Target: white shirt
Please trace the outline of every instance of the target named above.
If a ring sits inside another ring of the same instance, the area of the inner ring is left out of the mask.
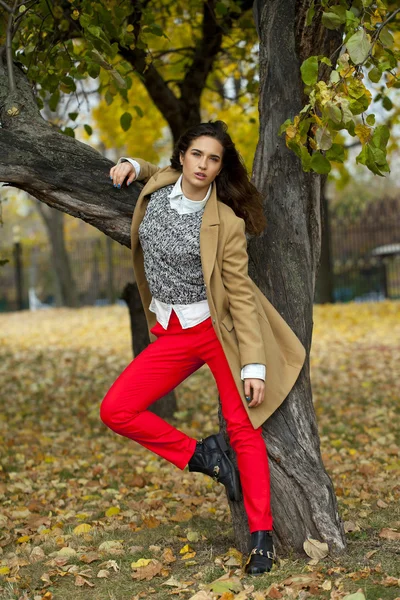
[[[176,313],[183,329],[192,327],[207,319],[210,315],[209,305],[207,299],[197,302],[189,304],[167,304],[153,297],[149,309],[156,314],[158,322],[162,325],[164,329],[167,329],[172,310],[173,308]],[[202,200],[198,201],[191,200],[184,195],[181,186],[182,174],[176,182],[169,196],[170,206],[180,214],[186,214],[195,212],[202,209],[211,195],[212,185],[210,185],[206,195]],[[265,365],[259,364],[247,364],[241,370],[241,379],[250,378],[258,378],[265,381],[266,370]],[[125,160],[131,163],[135,169],[137,178],[140,172],[140,166],[138,162],[133,159],[121,157],[117,164]]]

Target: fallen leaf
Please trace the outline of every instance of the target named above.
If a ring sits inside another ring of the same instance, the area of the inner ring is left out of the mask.
[[[343,599],[344,600],[365,600],[365,597],[363,592],[361,588],[359,588],[355,593],[348,595],[344,596]]]
[[[90,587],[94,587],[94,584],[86,579],[80,575],[77,575],[75,578],[75,586],[82,587],[86,585],[87,585]]]
[[[176,561],[176,557],[174,556],[172,548],[168,547],[169,548],[165,548],[162,554],[162,559],[165,563],[169,564],[175,561]]]
[[[92,528],[91,524],[83,523],[74,528],[73,533],[76,535],[82,535],[89,532]]]
[[[357,524],[352,521],[344,521],[343,526],[344,524],[344,530],[346,533],[356,531],[360,531],[360,527]]]
[[[382,500],[380,498],[377,502],[377,506],[381,508],[387,508],[388,506],[388,504]]]
[[[77,553],[75,549],[72,548],[67,546],[60,549],[57,553],[58,556],[61,557],[71,557],[76,556]]]
[[[29,556],[29,559],[31,563],[35,563],[40,561],[44,559],[46,555],[45,554],[43,550],[40,546],[35,546],[32,550]]]
[[[109,571],[105,569],[102,569],[97,573],[97,577],[100,578],[108,578],[110,573]]]
[[[200,535],[197,531],[191,530],[189,530],[187,534],[187,539],[191,542],[195,542],[199,541],[200,537]]]
[[[390,576],[386,576],[385,578],[381,580],[381,584],[385,587],[387,587],[396,586],[400,588],[400,579]]]
[[[311,538],[307,538],[307,540],[303,543],[303,547],[305,551],[308,556],[315,559],[319,559],[323,558],[328,555],[329,549],[327,542],[321,542],[318,540]]]
[[[111,506],[105,513],[106,517],[110,517],[118,515],[120,512],[120,508],[115,506]]]
[[[99,560],[101,560],[101,555],[97,552],[93,551],[87,553],[80,556],[79,560],[85,563],[89,564],[94,561]]]
[[[124,550],[121,542],[116,540],[109,540],[111,541],[106,541],[100,544],[98,550],[102,552],[105,552],[109,554],[123,554]]]
[[[146,566],[151,563],[153,559],[149,559],[141,558],[131,563],[131,568],[136,568]]]
[[[163,568],[163,566],[161,562],[155,559],[150,559],[150,563],[145,566],[140,567],[135,570],[131,575],[133,579],[142,580],[150,580],[161,572]]]
[[[379,532],[379,537],[382,537],[391,540],[400,540],[400,532],[394,529],[390,528],[384,528]]]
[[[278,599],[283,597],[282,593],[278,590],[277,584],[273,583],[267,588],[266,592],[266,596],[267,598]]]
[[[193,548],[188,544],[187,544],[180,549],[180,554],[185,554],[189,552],[193,552]]]

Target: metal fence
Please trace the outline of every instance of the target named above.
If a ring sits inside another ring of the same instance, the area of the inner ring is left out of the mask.
[[[400,200],[376,203],[356,219],[329,214],[330,262],[330,275],[333,292],[333,300],[338,302],[392,299],[400,299]],[[96,239],[69,240],[66,244],[72,276],[76,289],[79,306],[109,304],[116,302],[124,303],[119,298],[126,283],[134,281],[131,250],[103,235]],[[0,267],[0,311],[13,311],[18,309],[57,305],[57,282],[49,243],[31,245],[25,243],[9,248],[0,248],[0,260],[9,259],[7,263]],[[320,302],[316,293],[315,303]]]
[[[334,301],[346,302],[352,300],[360,301],[365,300],[400,299],[400,202],[396,200],[378,202],[372,205],[359,217],[353,218],[331,214],[329,220],[331,266]]]
[[[130,249],[107,237],[103,236],[97,239],[85,239],[71,240],[66,243],[72,278],[74,282],[79,306],[109,304],[123,301],[118,299],[126,283],[134,281],[131,253]],[[51,248],[48,242],[32,245],[22,244],[0,249],[0,259],[10,261],[0,267],[0,312],[39,307],[56,305],[58,283],[51,258]]]

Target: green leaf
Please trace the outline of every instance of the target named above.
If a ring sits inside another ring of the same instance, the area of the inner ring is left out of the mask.
[[[307,85],[313,85],[317,82],[318,76],[318,56],[311,56],[303,62],[301,66],[301,74],[303,82]]]
[[[375,115],[373,114],[371,114],[366,117],[366,121],[368,125],[373,126],[375,123]]]
[[[75,121],[78,115],[78,113],[76,112],[70,112],[72,113],[68,113],[68,116],[71,120]]]
[[[89,64],[88,65],[88,73],[90,77],[94,79],[98,77],[100,73],[100,65],[95,63],[91,63]]]
[[[388,141],[390,136],[390,132],[389,128],[385,125],[378,125],[375,129],[372,137],[372,141],[374,145],[382,150],[385,150]]]
[[[135,107],[133,107],[137,113],[140,118],[142,118],[144,115],[143,111],[139,106],[135,105],[133,106]]]
[[[120,117],[120,123],[123,130],[126,131],[131,127],[132,117],[132,116],[130,113],[126,112]]]
[[[329,161],[318,151],[312,154],[310,166],[316,172],[320,174],[325,174],[329,173],[331,169],[331,165]]]
[[[325,155],[326,157],[329,161],[334,161],[338,162],[343,163],[345,159],[345,151],[344,147],[340,144],[336,143],[334,143],[329,150],[328,149]]]
[[[322,56],[321,58],[320,56],[320,62],[325,64],[329,66],[332,66],[331,60],[327,57],[326,56]]]
[[[87,133],[89,136],[92,135],[93,131],[92,127],[90,125],[86,124],[84,124],[84,128]]]
[[[324,106],[323,111],[329,119],[336,123],[340,123],[342,120],[342,112],[339,107],[329,100]]]
[[[75,134],[73,129],[69,127],[66,127],[62,130],[61,131],[62,133],[68,136],[75,138]]]
[[[379,35],[379,39],[384,46],[389,48],[393,46],[394,42],[394,39],[392,35],[386,26],[380,30]]]
[[[99,39],[102,38],[103,33],[101,28],[97,26],[93,25],[89,25],[87,28],[87,30],[90,34]]]
[[[338,71],[336,70],[332,70],[330,74],[330,79],[331,83],[337,83],[340,79],[340,75]]]
[[[217,2],[215,7],[216,13],[222,16],[228,13],[228,8],[221,2]]]
[[[393,104],[391,100],[388,96],[384,96],[382,100],[382,104],[385,109],[389,111],[392,110],[393,106]]]
[[[57,107],[60,97],[60,93],[58,89],[51,95],[51,96],[48,103],[50,110],[54,112],[56,111]]]
[[[327,28],[333,30],[338,29],[342,24],[346,23],[346,8],[343,6],[333,6],[327,11],[322,14],[322,24]]]
[[[315,14],[315,11],[314,0],[312,0],[311,4],[306,14],[306,26],[308,26],[310,25]]]
[[[375,67],[373,67],[368,73],[368,77],[370,80],[371,81],[375,83],[379,82],[380,78],[381,78],[382,74],[379,68]]]
[[[359,64],[363,62],[367,57],[371,49],[371,44],[368,39],[366,33],[364,29],[360,29],[347,40],[346,45],[350,57],[354,64]]]
[[[319,149],[324,150],[328,150],[332,145],[332,139],[331,134],[328,128],[326,127],[319,127],[316,131],[315,136]]]
[[[105,94],[105,100],[108,106],[113,102],[114,97],[110,92],[108,89]]]
[[[292,121],[289,117],[289,119],[286,119],[284,123],[282,123],[279,129],[278,134],[279,135],[281,135],[286,131],[287,127],[294,123]]]

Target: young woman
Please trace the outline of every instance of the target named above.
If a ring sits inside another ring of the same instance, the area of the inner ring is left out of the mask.
[[[222,120],[193,126],[181,136],[174,149],[170,167],[159,168],[139,158],[129,159],[121,158],[109,173],[116,189],[137,179],[145,183],[134,210],[131,228],[131,244],[135,276],[148,323],[150,343],[125,369],[109,389],[101,404],[100,417],[112,430],[137,442],[181,468],[208,474],[224,485],[231,500],[239,501],[242,493],[250,531],[251,551],[244,568],[247,574],[258,575],[271,569],[275,556],[272,538],[273,521],[271,512],[269,462],[261,425],[284,400],[298,376],[305,358],[305,349],[290,328],[249,277],[246,233],[255,235],[261,233],[266,225],[260,194],[250,182],[242,160]],[[206,362],[210,368],[217,385],[228,437],[237,459],[238,473],[229,457],[227,444],[221,433],[197,440],[185,434],[146,408],[170,391]]]

